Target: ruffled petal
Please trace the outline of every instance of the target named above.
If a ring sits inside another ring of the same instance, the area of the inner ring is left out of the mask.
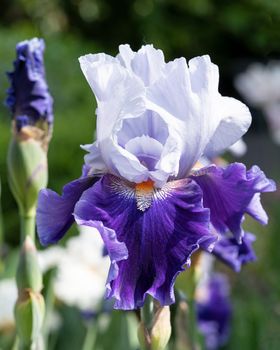
[[[146,45],[141,47],[141,49],[136,52],[134,52],[130,49],[129,45],[120,45],[119,49],[120,53],[117,57],[124,66],[129,69],[136,75],[144,82],[145,86],[148,86],[152,84],[160,77],[165,66],[164,56],[162,51],[153,47],[153,45]]]
[[[55,243],[63,237],[74,221],[74,218],[72,214],[76,203],[84,191],[94,184],[98,178],[90,176],[80,178],[69,183],[63,187],[63,191],[61,196],[52,190],[46,189],[41,190],[39,194],[36,220],[38,236],[41,244],[45,246],[50,244]]]
[[[222,236],[215,245],[211,253],[238,273],[243,265],[256,260],[256,256],[254,251],[252,245],[255,240],[255,236],[253,234],[245,232],[244,236],[242,239],[242,243],[239,245],[235,238],[230,238]]]
[[[255,195],[258,193],[275,191],[275,183],[271,180],[267,179],[264,173],[256,166],[247,171],[245,166],[241,163],[233,163],[224,168],[219,167],[212,165],[194,172],[192,177],[201,188],[203,192],[203,200],[204,206],[210,209],[211,224],[220,232],[224,233],[229,230],[233,233],[238,242],[241,243],[241,239],[244,233],[241,224],[245,213],[249,214],[262,223],[267,223],[264,219],[264,213],[259,201],[256,209],[252,209],[252,201],[257,202]]]
[[[92,187],[84,192],[75,208],[75,216],[80,224],[91,225],[101,222],[105,229],[115,233],[118,241],[124,243],[128,251],[128,259],[117,262],[118,269],[114,268],[109,277],[110,285],[106,296],[116,298],[115,307],[122,309],[133,309],[143,306],[146,294],[150,294],[163,305],[168,305],[175,301],[173,288],[176,275],[182,271],[184,263],[190,264],[190,255],[202,245],[210,247],[217,237],[209,231],[209,210],[202,207],[201,191],[195,182],[187,179],[168,183],[160,190],[146,188],[147,183],[140,189],[129,183],[110,175],[106,175]]]
[[[114,129],[120,127],[121,120],[127,118],[134,118],[139,116],[144,113],[145,109],[144,97],[145,93],[145,88],[142,81],[119,63],[118,60],[110,56],[102,54],[93,55],[89,54],[79,58],[81,68],[88,82],[94,93],[98,103],[97,115],[98,119],[97,128],[97,141],[100,141],[111,136]]]
[[[85,159],[86,163],[91,166],[93,173],[97,170],[95,161],[98,157],[98,166],[104,163],[103,168],[107,168],[110,172],[118,176],[128,175],[128,180],[133,181],[141,181],[146,178],[147,169],[143,167],[137,158],[117,144],[117,133],[121,129],[123,121],[130,118],[137,118],[145,112],[145,105],[144,101],[145,89],[143,82],[137,76],[121,65],[117,59],[110,56],[100,54],[98,55],[87,55],[80,58],[80,62],[82,70],[97,99],[98,106],[97,113],[97,143],[87,149],[91,152]]]

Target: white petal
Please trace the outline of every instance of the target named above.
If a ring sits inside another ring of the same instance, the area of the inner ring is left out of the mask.
[[[134,73],[141,78],[146,86],[153,84],[161,75],[163,69],[165,65],[163,51],[155,49],[152,45],[146,45],[141,48],[135,55],[131,62],[131,66]]]
[[[93,144],[82,145],[81,148],[89,152],[85,157],[85,163],[91,167],[91,172],[95,174],[101,174],[107,172],[107,167],[105,163],[104,162],[102,155],[98,146],[98,142],[94,142]]]
[[[98,54],[90,54],[83,56],[79,57],[80,66],[89,84],[95,95],[97,100],[101,100],[110,94],[111,90],[112,77],[114,68],[118,63],[117,59],[109,55],[103,53]],[[100,70],[101,66],[104,69]]]
[[[135,55],[135,52],[130,48],[131,47],[127,44],[123,45],[120,45],[119,48],[119,53],[117,56],[117,58],[124,67],[131,68],[131,62]]]
[[[146,173],[147,169],[141,165],[138,159],[116,143],[116,134],[121,129],[123,121],[127,118],[135,118],[144,113],[145,109],[144,97],[145,89],[142,81],[124,67],[120,65],[119,61],[113,62],[110,57],[103,56],[97,61],[95,55],[80,59],[82,69],[97,98],[98,105],[97,114],[97,141],[99,153],[98,151],[95,158],[91,151],[85,162],[91,166],[95,160],[102,167],[101,159],[103,159],[106,168],[113,174],[122,176],[131,181],[136,180],[138,182],[147,177]],[[90,149],[95,152],[95,145]]]
[[[247,146],[245,142],[241,139],[239,140],[231,146],[230,146],[229,150],[233,155],[237,157],[241,157],[245,154],[247,150]]]
[[[140,160],[141,164],[145,165],[149,170],[154,170],[156,164],[160,158],[163,149],[163,145],[157,140],[146,135],[142,135],[131,139],[125,144],[125,149],[136,156]]]
[[[140,162],[134,155],[117,144],[114,140],[110,139],[105,139],[100,145],[104,161],[107,165],[110,170],[110,172],[118,176],[120,176],[132,182],[139,183],[148,180],[149,176],[148,169],[143,165]]]
[[[121,45],[119,48],[120,53],[117,57],[121,64],[128,68],[142,80],[147,87],[152,84],[160,77],[165,66],[164,56],[162,51],[153,47],[153,45],[147,45],[143,46],[140,50],[136,52],[132,51],[129,45]]]
[[[122,127],[117,134],[118,139],[118,143],[123,146],[131,139],[139,136],[146,135],[157,140],[162,144],[166,144],[165,143],[169,135],[168,125],[159,115],[154,112],[148,110],[144,114],[137,118],[133,118],[123,120]]]
[[[184,59],[179,59],[167,65],[166,70],[166,75],[161,78],[151,87],[147,91],[147,107],[157,112],[168,124],[172,126],[180,141],[176,146],[176,161],[181,164],[177,165],[179,177],[185,176],[201,155],[205,147],[214,133],[219,122],[219,115],[215,115],[215,105],[217,96],[219,96],[217,88],[218,84],[218,71],[216,66],[212,64],[208,56],[203,56],[191,60],[189,64],[189,70]]]
[[[220,117],[221,121],[215,133],[205,149],[204,154],[210,157],[220,154],[240,139],[247,131],[251,123],[251,115],[249,110],[246,105],[237,100],[233,98],[227,97],[220,97],[217,101],[216,108],[217,106],[217,113]]]

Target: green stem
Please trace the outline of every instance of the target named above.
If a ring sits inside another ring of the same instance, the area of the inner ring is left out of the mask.
[[[34,242],[35,236],[35,215],[20,215],[20,224],[21,238],[22,243],[28,234]]]
[[[93,321],[87,324],[87,329],[84,342],[82,349],[83,350],[94,350],[97,333],[97,323]]]
[[[197,328],[197,315],[195,297],[196,287],[195,268],[191,268],[190,279],[189,278],[190,288],[188,298],[188,321],[189,319],[188,326],[188,331],[190,343],[190,349],[193,350],[197,349],[198,344],[199,342]]]

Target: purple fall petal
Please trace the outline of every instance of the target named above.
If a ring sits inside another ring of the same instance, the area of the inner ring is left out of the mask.
[[[110,287],[107,291],[107,296],[116,299],[115,308],[126,309],[133,309],[143,306],[146,294],[150,294],[163,305],[168,305],[174,302],[174,294],[173,287],[177,274],[183,270],[183,265],[189,262],[191,254],[202,244],[206,242],[209,247],[216,240],[216,236],[209,232],[209,210],[202,207],[202,194],[198,185],[193,181],[188,179],[171,182],[167,184],[160,190],[155,190],[151,193],[143,192],[143,203],[150,200],[149,194],[153,196],[150,207],[141,211],[137,205],[135,187],[130,183],[110,175],[106,175],[92,187],[85,191],[76,206],[74,212],[78,223],[96,227],[101,221],[105,229],[115,232],[117,241],[125,243],[128,253],[128,259],[117,262],[118,274],[114,276],[115,268],[109,277]],[[110,247],[106,246],[110,255]]]
[[[82,177],[69,183],[63,187],[63,191],[61,196],[52,190],[46,189],[41,190],[39,194],[38,200],[37,215],[36,219],[38,236],[41,244],[45,246],[56,242],[62,238],[74,221],[73,212],[75,205],[84,191],[94,184],[98,178],[90,176],[86,177]]]
[[[223,262],[233,269],[234,271],[239,272],[242,266],[243,265],[256,260],[256,256],[254,251],[252,245],[255,240],[255,236],[253,234],[245,232],[244,236],[242,239],[242,243],[239,245],[235,238],[230,238],[221,236],[219,240],[215,245],[214,249],[212,250],[212,254],[214,255]]]
[[[229,230],[233,233],[237,241],[241,243],[241,239],[244,233],[241,224],[245,213],[249,214],[262,223],[267,223],[265,219],[266,215],[259,201],[259,193],[273,191],[275,190],[275,185],[273,181],[266,178],[263,172],[256,166],[247,171],[245,166],[241,163],[233,163],[224,168],[218,167],[214,165],[196,171],[191,177],[201,188],[203,192],[203,200],[204,206],[210,209],[211,223],[220,233],[224,233]],[[253,208],[252,204],[259,204]]]

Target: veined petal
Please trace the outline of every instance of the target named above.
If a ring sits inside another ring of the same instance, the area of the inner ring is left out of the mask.
[[[235,238],[231,238],[221,235],[220,239],[216,242],[214,248],[211,253],[234,270],[234,271],[239,272],[242,266],[243,265],[256,260],[256,256],[252,246],[252,244],[255,240],[255,236],[253,234],[245,232],[244,236],[240,245]]]
[[[94,184],[98,178],[91,176],[82,177],[69,183],[63,187],[63,191],[61,196],[52,190],[46,189],[41,190],[39,194],[36,219],[38,236],[41,244],[45,246],[50,244],[55,243],[63,237],[74,221],[74,218],[72,214],[76,203],[84,191]]]
[[[262,223],[267,223],[263,220],[264,216],[260,202],[257,209],[253,209],[251,204],[252,200],[256,201],[256,193],[275,191],[275,183],[271,180],[267,179],[265,175],[257,166],[253,166],[248,172],[242,163],[233,163],[224,168],[219,167],[212,165],[194,172],[192,177],[201,188],[203,192],[203,200],[204,206],[210,209],[211,224],[220,232],[224,233],[229,230],[233,233],[238,242],[241,243],[241,239],[244,234],[241,224],[245,213],[249,214]]]
[[[118,241],[124,243],[128,251],[128,258],[117,262],[118,269],[113,269],[114,273],[109,276],[110,285],[106,296],[116,298],[115,307],[122,309],[133,309],[143,306],[146,294],[150,294],[163,305],[168,305],[175,301],[173,288],[176,275],[182,271],[184,263],[190,264],[190,255],[202,245],[211,246],[216,239],[216,235],[209,233],[209,211],[202,207],[201,191],[194,181],[184,180],[169,182],[160,191],[150,186],[150,182],[137,186],[108,174],[83,194],[75,208],[75,216],[80,224],[87,225],[94,225],[101,222],[105,229],[114,232]]]

